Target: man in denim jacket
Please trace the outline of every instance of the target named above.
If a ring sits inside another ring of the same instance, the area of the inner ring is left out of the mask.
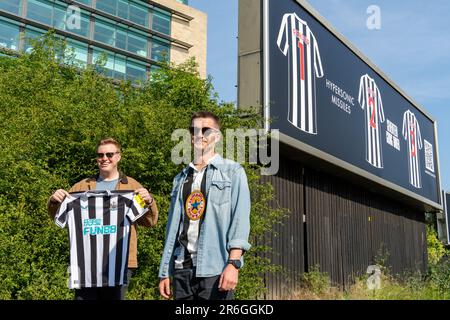
[[[215,145],[220,139],[220,122],[217,116],[209,112],[199,112],[192,115],[190,131],[192,143],[194,147],[194,160],[174,178],[166,234],[166,239],[159,272],[160,282],[159,287],[161,295],[167,299],[171,297],[171,277],[173,288],[173,295],[176,300],[211,299],[218,300],[233,299],[234,290],[238,282],[239,270],[243,264],[243,253],[251,248],[248,240],[250,229],[250,195],[246,174],[242,166],[215,153]]]

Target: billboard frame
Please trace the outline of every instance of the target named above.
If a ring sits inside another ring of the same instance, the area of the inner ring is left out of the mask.
[[[328,31],[383,79],[389,85],[426,117],[431,121],[434,128],[436,155],[436,162],[437,196],[439,203],[426,198],[394,183],[382,178],[356,166],[302,142],[280,132],[279,137],[280,142],[325,161],[378,184],[383,188],[390,189],[424,204],[427,211],[443,211],[443,201],[441,191],[441,184],[437,122],[422,106],[417,103],[397,85],[368,58],[349,41],[342,35],[328,22],[310,5],[304,0],[291,0],[296,2],[300,6],[309,14],[314,18]],[[262,55],[262,86],[263,90],[262,97],[262,102],[264,122],[264,128],[266,133],[270,132],[270,83],[269,44],[269,0],[262,0]]]

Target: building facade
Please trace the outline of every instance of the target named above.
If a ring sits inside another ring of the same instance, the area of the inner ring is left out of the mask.
[[[101,54],[106,54],[106,61],[104,72],[107,76],[121,80],[146,80],[159,63],[166,62],[181,63],[194,56],[199,66],[199,73],[202,78],[206,78],[206,14],[188,6],[188,1],[164,0],[151,1],[131,0],[80,0],[76,1],[64,0],[1,0],[0,5],[0,49],[3,53],[28,52],[32,49],[29,40],[41,36],[52,28],[59,37],[66,39],[68,48],[73,52],[75,62],[81,66],[95,63]]]

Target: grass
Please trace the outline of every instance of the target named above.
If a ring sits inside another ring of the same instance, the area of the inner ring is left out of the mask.
[[[371,289],[367,281],[369,276],[364,276],[356,278],[353,283],[345,290],[331,284],[328,274],[320,271],[318,267],[313,268],[311,272],[305,273],[301,276],[300,289],[283,298],[287,300],[391,300],[450,300],[450,262],[445,260],[434,265],[430,266],[428,274],[424,275],[418,274],[406,274],[393,276],[389,272],[387,268],[380,267],[382,271],[378,289]]]

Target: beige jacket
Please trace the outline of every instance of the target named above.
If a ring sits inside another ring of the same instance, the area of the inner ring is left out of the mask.
[[[133,223],[131,227],[128,268],[137,268],[138,265],[137,260],[137,238],[136,223],[145,227],[155,226],[158,218],[158,211],[155,199],[151,205],[148,212],[134,223]],[[70,188],[69,192],[78,192],[82,191],[95,190],[97,177],[91,177],[83,180],[77,183]],[[121,174],[116,190],[135,190],[141,188],[142,185],[132,178]],[[51,219],[53,220],[60,205],[61,204],[50,201],[50,197],[47,205],[49,214]]]

